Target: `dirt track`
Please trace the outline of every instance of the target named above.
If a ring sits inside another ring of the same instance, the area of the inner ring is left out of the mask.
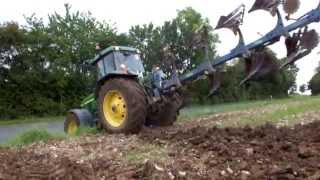
[[[224,179],[306,179],[315,180],[320,179],[320,120],[306,125],[298,125],[293,128],[279,128],[269,125],[253,128],[227,128],[221,129],[213,127],[199,126],[195,123],[180,124],[169,128],[157,129],[145,129],[141,134],[128,136],[122,135],[94,135],[63,141],[54,141],[47,143],[37,143],[21,149],[0,149],[0,179],[90,179]],[[223,116],[216,116],[222,119]]]

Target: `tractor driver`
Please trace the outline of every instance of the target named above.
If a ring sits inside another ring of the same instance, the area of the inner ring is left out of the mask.
[[[152,72],[153,87],[156,88],[161,89],[162,87],[162,85],[163,81],[166,77],[165,73],[161,70],[163,69],[160,69],[159,65],[153,65]]]

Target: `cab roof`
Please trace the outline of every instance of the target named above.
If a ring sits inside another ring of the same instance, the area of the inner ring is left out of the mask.
[[[129,51],[139,53],[139,50],[135,48],[124,46],[111,46],[99,52],[95,57],[95,58],[89,63],[94,64],[100,59],[110,53],[114,51]]]

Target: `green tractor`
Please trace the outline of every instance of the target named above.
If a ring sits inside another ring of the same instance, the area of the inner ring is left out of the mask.
[[[179,110],[182,104],[181,97],[178,91],[167,92],[165,97],[161,95],[159,88],[163,79],[163,72],[156,68],[151,75],[151,82],[146,83],[145,73],[139,50],[128,47],[112,46],[100,52],[89,64],[96,66],[97,72],[97,80],[95,92],[83,100],[80,109],[73,109],[68,111],[64,125],[65,132],[72,135],[76,133],[81,126],[97,127],[112,133],[137,133],[144,125],[153,126],[167,126],[171,125],[176,121]]]

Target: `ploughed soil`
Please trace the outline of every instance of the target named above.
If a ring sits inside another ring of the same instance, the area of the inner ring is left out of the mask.
[[[0,179],[95,179],[192,179],[306,179],[315,180],[320,179],[320,121],[315,121],[304,125],[300,124],[293,127],[278,127],[270,125],[266,125],[253,128],[249,127],[235,128],[219,128],[191,122],[180,124],[167,128],[145,128],[139,135],[113,135],[105,134],[91,135],[60,141],[41,142],[20,148],[0,148]]]

